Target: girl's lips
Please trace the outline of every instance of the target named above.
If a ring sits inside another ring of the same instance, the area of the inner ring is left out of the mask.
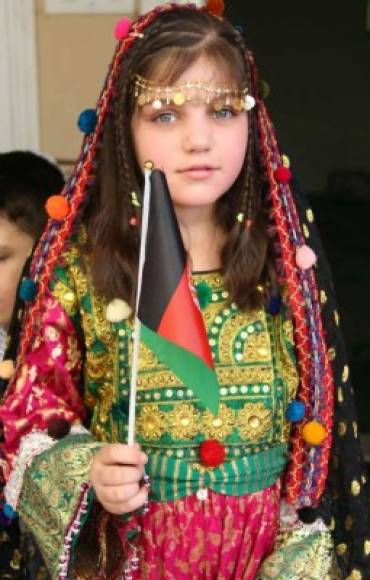
[[[190,166],[185,168],[178,171],[181,175],[184,175],[192,179],[204,179],[210,176],[217,169],[212,166],[201,165],[203,166]]]

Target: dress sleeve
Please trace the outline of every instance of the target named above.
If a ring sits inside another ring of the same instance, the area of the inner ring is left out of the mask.
[[[0,418],[3,424],[4,436],[3,450],[4,454],[3,467],[6,483],[4,493],[8,511],[17,511],[36,538],[46,563],[53,579],[70,577],[71,564],[74,549],[78,542],[81,528],[87,520],[93,504],[93,493],[88,476],[94,452],[101,446],[83,425],[85,414],[83,398],[83,341],[77,324],[79,308],[73,286],[68,286],[67,280],[60,278],[55,281],[43,300],[42,314],[37,324],[37,330],[31,346],[19,365],[0,409]],[[68,304],[68,309],[57,299],[59,287],[64,289],[64,297]],[[58,424],[64,426],[66,436],[56,433]]]

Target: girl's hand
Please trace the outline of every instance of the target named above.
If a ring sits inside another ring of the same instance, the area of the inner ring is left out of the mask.
[[[144,465],[147,461],[147,457],[140,449],[139,445],[130,446],[122,444],[108,444],[100,449],[94,456],[90,472],[90,480],[93,486],[98,499],[107,512],[118,515],[134,511],[139,508],[146,502],[148,494],[148,486],[140,486],[140,482],[143,476]]]

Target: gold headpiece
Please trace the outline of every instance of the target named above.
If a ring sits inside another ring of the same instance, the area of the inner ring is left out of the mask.
[[[249,95],[247,86],[243,88],[227,85],[211,86],[207,83],[188,81],[182,84],[172,86],[162,85],[158,85],[153,82],[138,75],[134,76],[134,96],[139,106],[142,107],[149,104],[155,109],[159,110],[164,106],[172,104],[176,106],[181,106],[188,102],[195,104],[212,104],[215,110],[219,110],[226,106],[231,106],[238,111],[249,110],[253,108],[255,104],[255,99]]]

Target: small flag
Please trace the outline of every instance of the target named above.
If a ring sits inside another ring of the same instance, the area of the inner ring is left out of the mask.
[[[144,267],[143,268],[141,292],[139,301],[138,316],[141,323],[141,339],[155,354],[160,361],[168,366],[178,377],[186,387],[191,388],[203,407],[209,409],[212,413],[217,414],[219,399],[219,387],[204,323],[191,281],[185,251],[164,173],[154,169],[151,174],[151,195]]]

